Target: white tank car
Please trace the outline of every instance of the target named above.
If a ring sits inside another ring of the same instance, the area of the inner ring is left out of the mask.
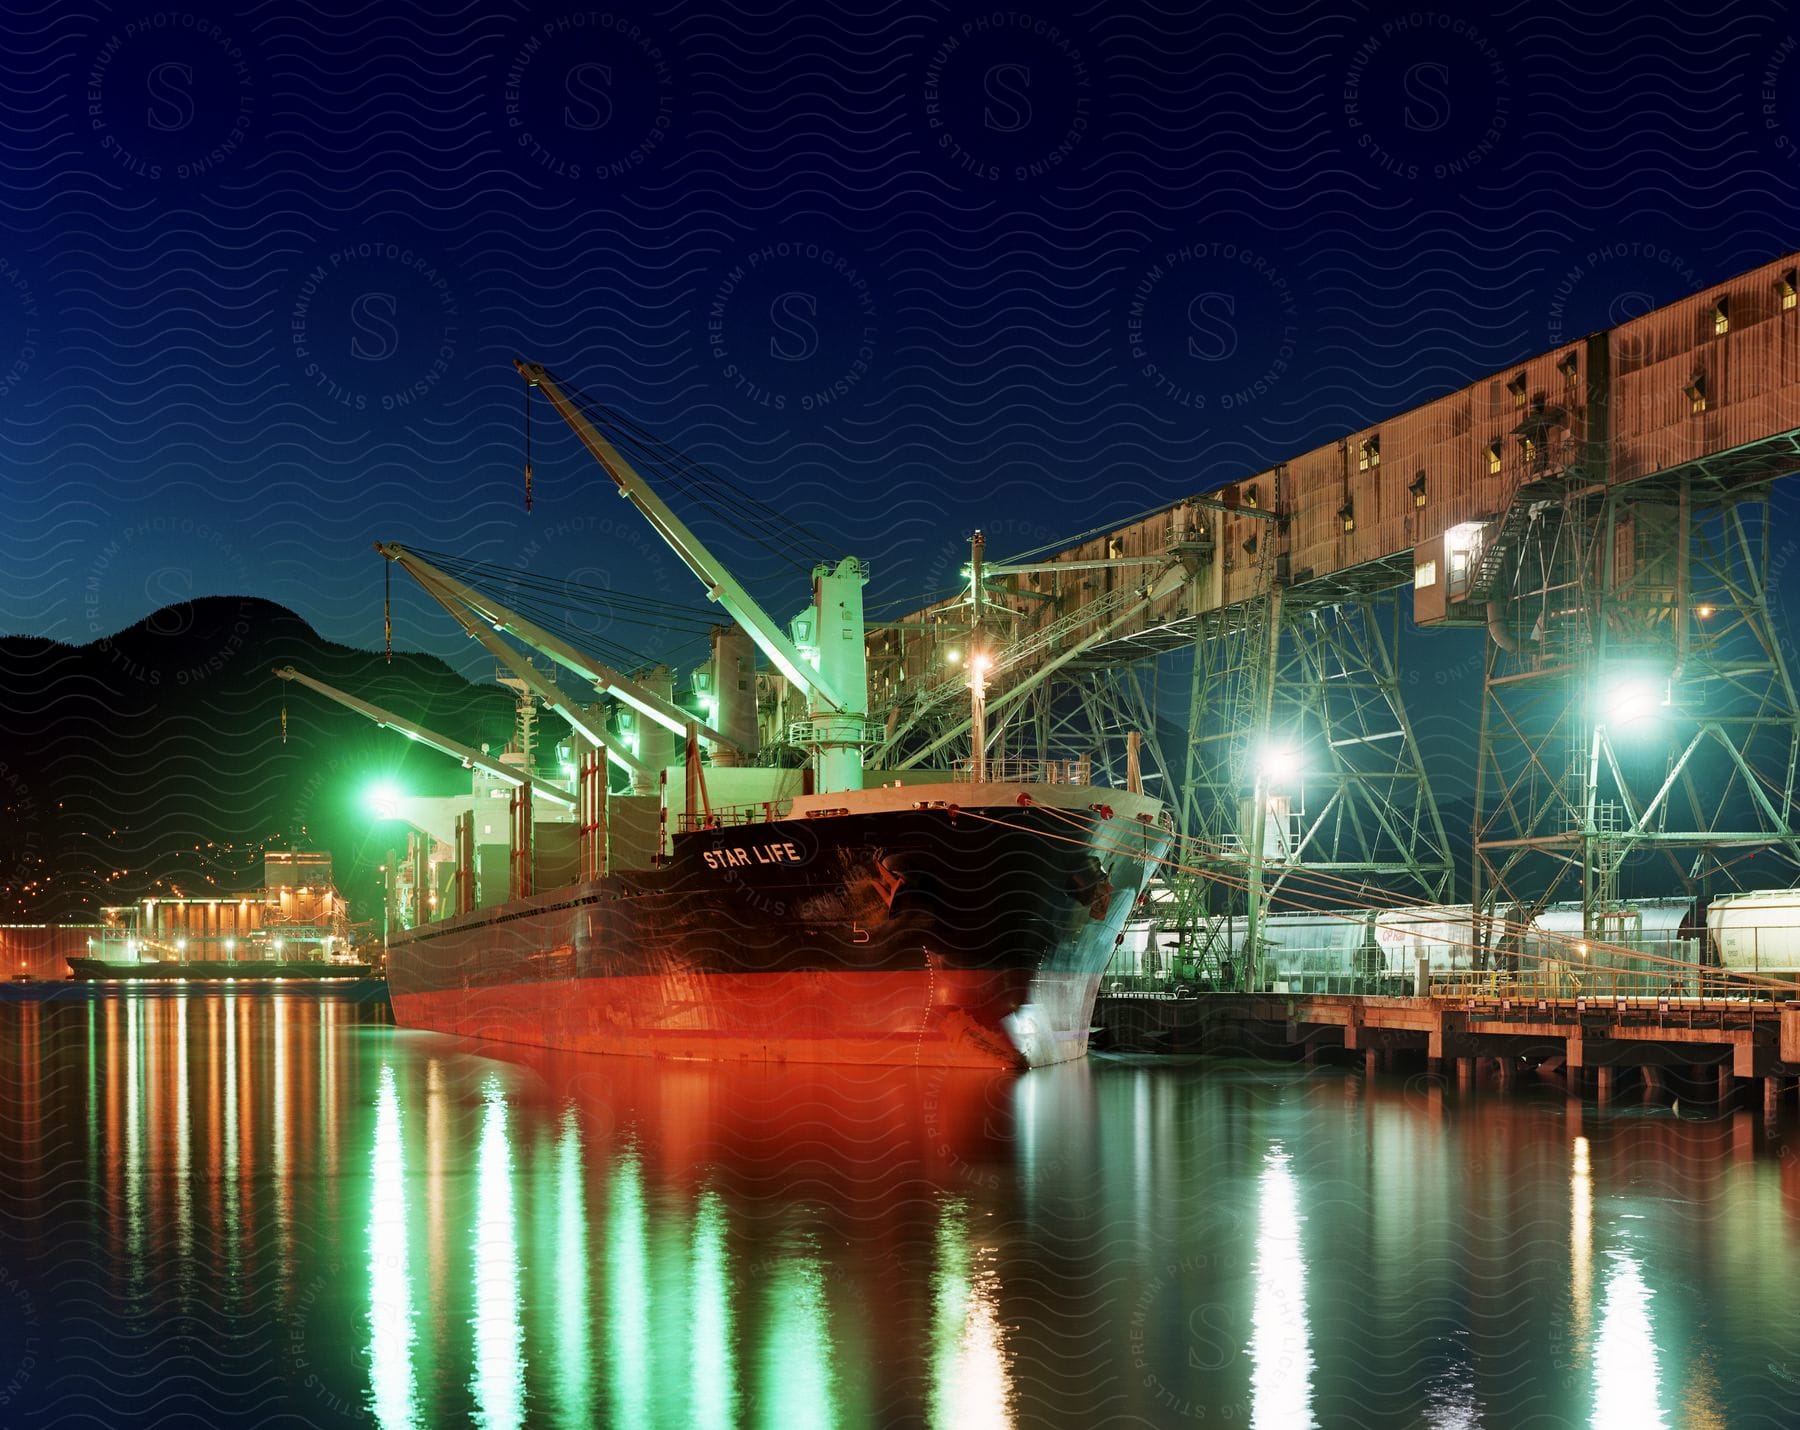
[[[1800,983],[1800,889],[1716,896],[1711,900],[1707,915],[1708,940],[1720,966],[1731,971],[1772,976]]]
[[[1344,993],[1366,991],[1363,985],[1385,972],[1369,940],[1369,915],[1362,910],[1337,913],[1282,913],[1271,916],[1265,923],[1267,977],[1279,991],[1310,993]],[[1240,936],[1238,956],[1243,956]]]
[[[1683,930],[1692,930],[1695,904],[1691,898],[1625,900],[1617,914],[1601,918],[1600,928],[1584,939],[1582,904],[1572,901],[1549,905],[1538,914],[1532,926],[1544,938],[1535,950],[1546,959],[1562,961],[1575,975],[1591,970],[1583,985],[1601,988],[1606,970],[1627,971],[1641,976],[1629,982],[1630,989],[1692,995],[1702,992],[1699,969],[1669,966],[1663,959],[1691,965],[1701,961],[1699,942]]]
[[[1432,974],[1470,971],[1476,967],[1476,936],[1471,905],[1426,905],[1382,911],[1377,915],[1375,935],[1385,960],[1396,975],[1414,975],[1422,958]],[[1489,929],[1490,943],[1497,939],[1497,931]]]

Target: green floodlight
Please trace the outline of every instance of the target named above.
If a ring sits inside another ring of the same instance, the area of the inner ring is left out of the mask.
[[[364,790],[364,805],[379,820],[393,820],[401,817],[401,802],[404,796],[392,780],[384,779],[376,782]]]

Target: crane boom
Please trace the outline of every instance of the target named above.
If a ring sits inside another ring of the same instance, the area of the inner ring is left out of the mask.
[[[632,774],[638,782],[653,782],[657,774],[600,721],[591,717],[532,665],[529,660],[504,642],[478,615],[459,603],[453,594],[419,572],[413,573],[422,587],[497,659],[507,666],[537,699],[561,716],[569,726],[596,747],[604,749],[611,760]]]
[[[866,693],[838,690],[813,667],[727,569],[661,499],[617,448],[592,425],[541,364],[514,361],[525,381],[539,388],[626,498],[639,511],[704,586],[709,597],[723,606],[785,677],[809,695],[809,703],[833,714],[860,713],[866,706]]]
[[[449,574],[397,543],[376,543],[376,550],[402,567],[443,604],[433,586],[440,588],[494,629],[513,636],[568,669],[592,682],[601,693],[610,693],[642,715],[685,737],[696,722],[691,714],[635,680],[576,649],[523,616]],[[710,726],[699,724],[699,737],[708,744],[736,749],[732,742]],[[454,608],[450,614],[462,618]]]
[[[368,718],[380,727],[394,729],[413,740],[461,761],[467,767],[481,769],[497,779],[514,786],[529,785],[537,796],[571,808],[576,804],[575,796],[568,791],[409,720],[384,708],[362,700],[326,683],[304,674],[291,666],[274,668],[273,673],[281,679],[298,683]]]

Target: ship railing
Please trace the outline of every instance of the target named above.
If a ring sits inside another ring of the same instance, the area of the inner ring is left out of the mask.
[[[1537,966],[1431,971],[1428,982],[1430,996],[1445,999],[1659,1002],[1695,998],[1778,1002],[1793,996],[1794,987],[1766,978],[1749,977],[1714,967],[1603,967],[1582,961],[1546,959]]]
[[[982,781],[988,783],[1018,783],[1086,786],[1092,784],[1092,760],[1084,757],[1077,759],[1044,760],[1028,759],[987,759],[982,764]],[[974,778],[974,761],[965,759],[957,762],[953,768],[954,777],[959,781],[972,782]]]
[[[712,807],[708,812],[695,811],[683,812],[679,815],[678,832],[692,832],[774,822],[785,817],[792,801],[766,801],[757,803]]]

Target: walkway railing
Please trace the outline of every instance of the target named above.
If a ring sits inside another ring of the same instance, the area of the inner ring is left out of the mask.
[[[1092,783],[1092,761],[1087,758],[1061,760],[988,759],[983,764],[983,781],[990,783],[1029,783],[1085,786]],[[961,760],[953,768],[954,778],[959,781],[972,781],[974,777],[972,760]]]

